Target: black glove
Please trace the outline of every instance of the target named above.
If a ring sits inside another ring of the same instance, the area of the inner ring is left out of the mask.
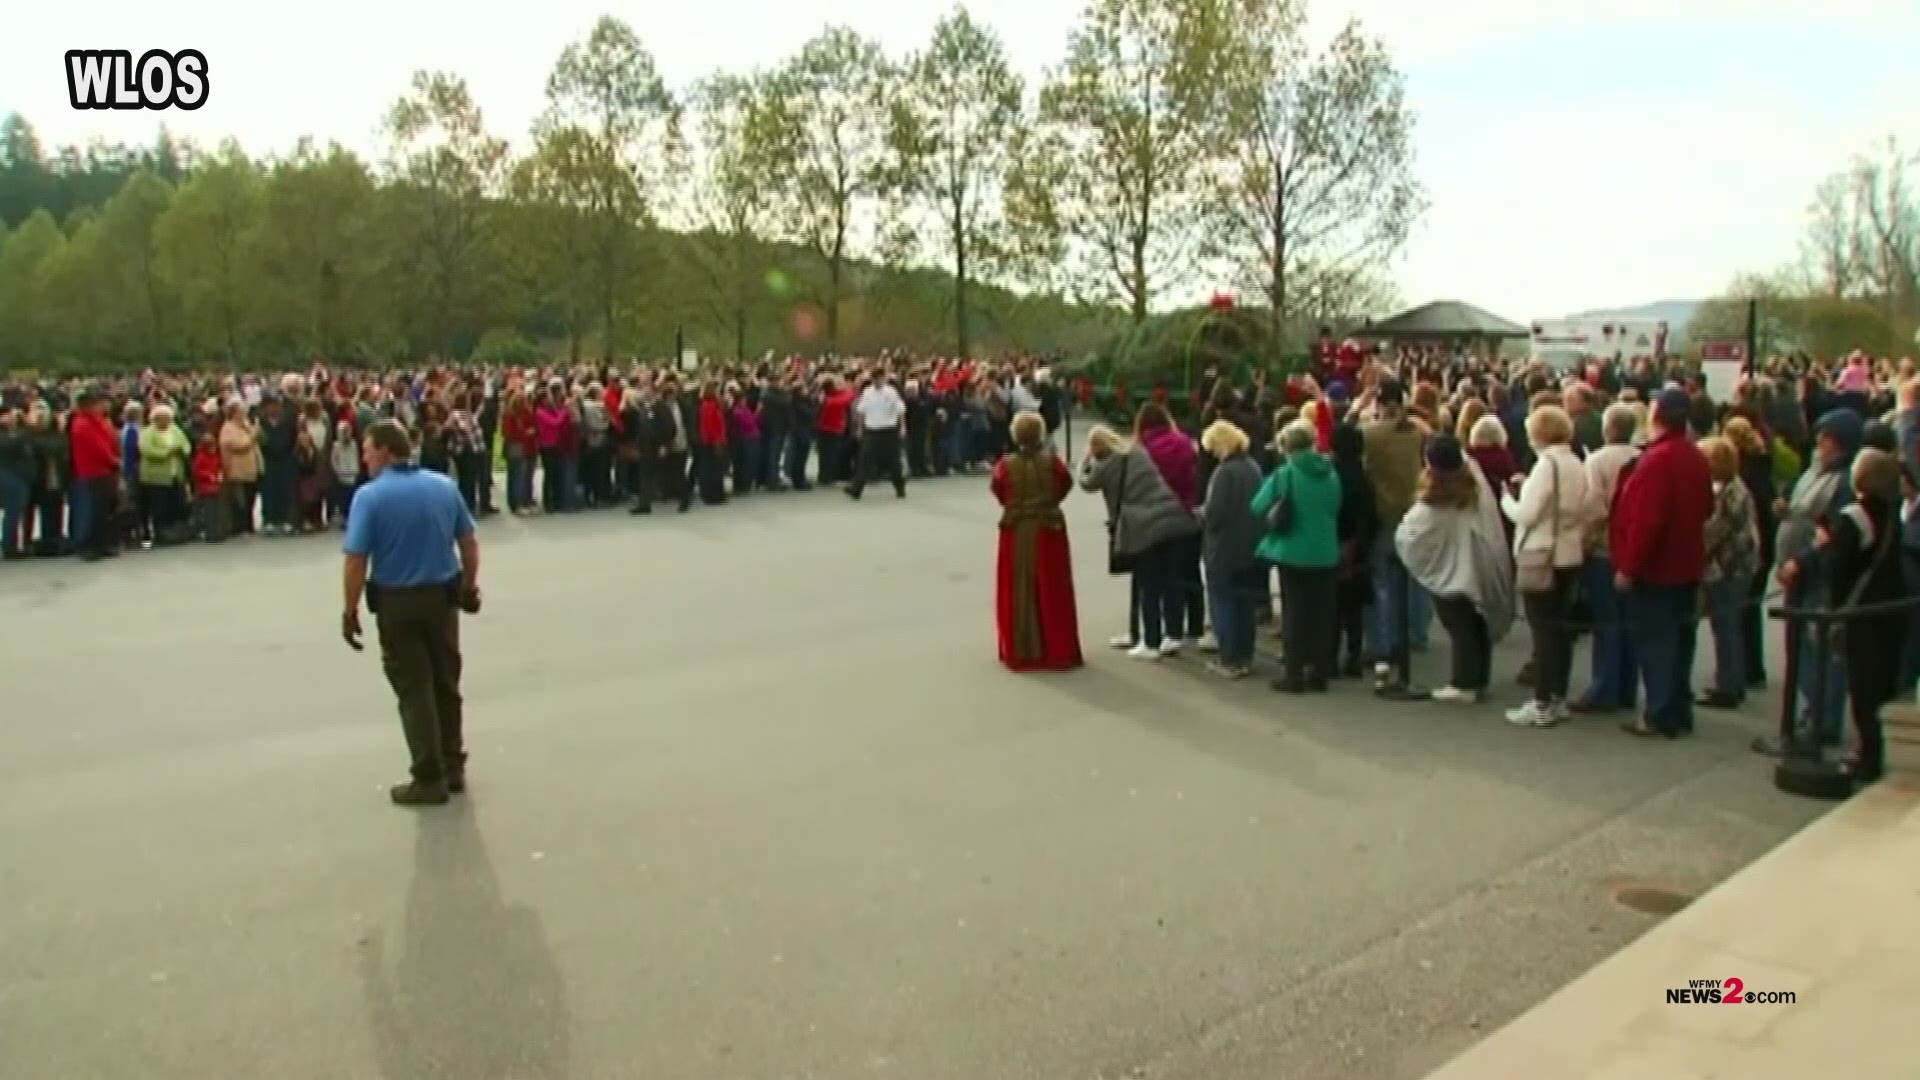
[[[478,614],[482,608],[481,594],[477,587],[461,589],[458,606],[460,610],[468,614]]]

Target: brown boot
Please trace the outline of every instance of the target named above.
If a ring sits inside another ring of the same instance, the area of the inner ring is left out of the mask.
[[[438,781],[432,782],[413,780],[390,787],[390,798],[395,805],[406,807],[413,807],[443,805],[449,801],[449,792],[446,784]]]

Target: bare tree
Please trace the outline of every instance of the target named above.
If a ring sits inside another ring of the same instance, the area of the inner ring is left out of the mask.
[[[1055,184],[1044,196],[1034,181],[1013,184],[1016,219],[1053,222],[1061,232],[1063,253],[1091,293],[1126,303],[1136,324],[1144,322],[1158,293],[1193,267],[1204,204],[1199,184],[1211,154],[1204,117],[1226,23],[1216,16],[1222,5],[1204,0],[1092,0],[1069,40],[1067,59],[1049,78],[1039,97],[1039,134],[1024,147],[1032,168]]]
[[[1413,114],[1406,102],[1404,80],[1382,42],[1351,22],[1317,55],[1310,55],[1302,37],[1303,17],[1297,0],[1250,0],[1236,7],[1235,63],[1225,65],[1225,107],[1217,112],[1226,157],[1217,172],[1218,193],[1211,206],[1210,254],[1234,267],[1248,289],[1266,297],[1274,342],[1279,343],[1299,317],[1330,312],[1373,291],[1355,287],[1380,280],[1385,262],[1401,248],[1427,200],[1413,170]]]
[[[1827,177],[1816,190],[1815,197],[1808,210],[1808,224],[1801,248],[1810,274],[1822,292],[1835,298],[1853,295],[1859,283],[1859,233],[1855,207],[1853,179],[1844,173]]]
[[[1891,315],[1908,320],[1920,315],[1920,206],[1908,170],[1920,170],[1920,156],[1904,150],[1891,135],[1881,145],[1856,160],[1852,173],[1855,205],[1860,225],[1861,251],[1864,275],[1875,297]]]

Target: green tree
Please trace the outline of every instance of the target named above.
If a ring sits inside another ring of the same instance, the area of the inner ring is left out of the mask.
[[[799,54],[774,73],[772,92],[763,96],[748,129],[756,160],[763,162],[785,238],[809,252],[825,270],[824,294],[819,297],[825,311],[827,348],[837,351],[841,344],[842,306],[849,292],[849,268],[858,246],[857,228],[885,187],[887,158],[889,65],[878,44],[846,27],[831,27],[805,45]]]
[[[991,275],[1004,266],[1008,247],[1001,197],[1014,139],[1022,124],[1024,86],[1008,62],[1002,41],[992,30],[974,22],[964,7],[957,7],[937,22],[928,48],[908,60],[891,113],[890,139],[895,159],[894,190],[928,214],[935,228],[912,230],[952,274],[952,300],[957,355],[970,356],[969,285],[975,276]]]
[[[67,241],[37,267],[34,292],[49,351],[58,359],[90,367],[105,365],[115,359],[138,354],[141,343],[131,331],[128,295],[121,286],[121,268],[104,235],[101,216],[97,211],[81,210],[70,216]]]
[[[137,304],[144,339],[139,350],[147,356],[162,356],[169,351],[169,326],[175,302],[168,289],[162,271],[157,225],[173,202],[174,188],[151,170],[144,167],[134,172],[103,208],[101,244],[119,269],[116,285]]]
[[[323,150],[304,139],[290,156],[274,165],[265,186],[260,227],[254,251],[261,274],[254,293],[260,332],[288,355],[306,357],[316,354],[336,358],[362,354],[388,337],[383,283],[387,280],[380,231],[380,192],[364,161],[336,143]]]
[[[1298,0],[1248,0],[1234,8],[1220,107],[1214,114],[1223,155],[1210,204],[1209,255],[1234,267],[1244,286],[1265,298],[1271,343],[1278,345],[1309,316],[1317,322],[1356,313],[1346,305],[1363,299],[1380,266],[1401,249],[1426,200],[1413,168],[1413,115],[1406,101],[1404,82],[1382,41],[1350,22],[1315,56],[1303,38],[1304,14]]]
[[[591,313],[598,303],[605,265],[595,259],[608,239],[604,220],[595,213],[591,199],[581,197],[583,178],[606,166],[601,146],[580,128],[567,127],[545,131],[532,154],[514,165],[509,186],[511,201],[503,210],[504,261],[513,284],[526,305],[555,311],[567,337],[569,357],[580,360]],[[631,236],[623,236],[621,243],[633,243]]]
[[[49,211],[41,208],[25,219],[10,235],[5,248],[0,250],[0,352],[33,363],[50,360],[60,331],[50,317],[43,288],[44,268],[51,266],[66,245],[66,237]]]
[[[1126,304],[1136,324],[1144,321],[1160,288],[1196,266],[1198,231],[1205,205],[1200,184],[1214,155],[1206,113],[1217,95],[1226,21],[1217,14],[1217,0],[1092,0],[1080,24],[1071,32],[1066,60],[1043,88],[1039,104],[1040,138],[1027,148],[1034,167],[1060,178],[1049,214],[1064,232],[1067,253],[1086,288]]]
[[[500,195],[506,177],[507,143],[489,134],[464,79],[447,73],[421,71],[414,75],[409,92],[392,106],[385,121],[392,146],[389,168],[394,184],[383,223],[400,254],[394,291],[414,353],[439,351],[443,355],[459,355],[477,336],[489,284],[490,229],[489,200]]]
[[[0,223],[17,226],[25,221],[39,208],[55,209],[58,204],[54,198],[56,182],[50,171],[37,134],[29,122],[16,112],[0,121]]]
[[[699,275],[703,309],[729,333],[735,359],[747,358],[749,329],[761,309],[771,267],[765,241],[774,228],[766,162],[757,159],[750,126],[766,111],[765,97],[774,91],[765,77],[720,74],[698,84],[691,96],[698,119],[693,138],[676,146],[681,184],[677,187],[673,221],[685,230],[686,249]]]
[[[254,163],[231,142],[186,181],[154,226],[159,260],[167,279],[182,299],[188,346],[220,351],[230,365],[239,363],[254,303],[249,246],[260,217],[261,177]]]
[[[546,84],[550,107],[535,129],[541,144],[558,143],[544,164],[553,183],[543,187],[548,197],[578,205],[594,226],[591,268],[599,315],[603,356],[610,358],[627,343],[620,326],[620,310],[628,303],[640,260],[642,230],[665,183],[668,152],[678,130],[678,106],[659,75],[653,57],[627,23],[603,15],[586,40],[566,47]]]

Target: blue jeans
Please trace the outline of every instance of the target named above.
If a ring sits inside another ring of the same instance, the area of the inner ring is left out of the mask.
[[[69,516],[68,525],[69,550],[77,552],[92,543],[94,535],[94,510],[91,492],[87,483],[76,480],[70,483],[68,493]]]
[[[813,447],[813,439],[811,431],[797,430],[788,434],[784,454],[784,468],[787,482],[790,486],[798,488],[807,486],[810,482],[808,475],[808,466]]]
[[[1799,724],[1803,730],[1810,728],[1817,733],[1820,746],[1831,747],[1841,746],[1847,706],[1847,677],[1844,659],[1838,650],[1823,650],[1814,641],[1810,630],[1802,625],[1787,646],[1798,653],[1796,672],[1799,703]],[[1818,666],[1823,658],[1825,662],[1824,689],[1817,685],[1821,679]],[[1817,698],[1817,693],[1824,697],[1824,703]]]
[[[759,443],[760,453],[757,459],[756,485],[771,490],[776,490],[782,486],[782,468],[784,464],[784,452],[787,445],[787,434],[783,431],[770,429],[764,433]]]
[[[566,454],[559,457],[561,509],[571,511],[579,508],[582,504],[582,494],[580,484],[580,462],[578,454]]]
[[[1215,636],[1218,644],[1220,663],[1230,667],[1243,667],[1252,664],[1254,643],[1254,599],[1260,587],[1263,566],[1257,564],[1237,571],[1226,572],[1207,567],[1206,583]]]
[[[1690,678],[1696,653],[1698,585],[1636,585],[1627,596],[1628,625],[1640,652],[1645,691],[1645,716],[1650,727],[1669,735],[1690,732],[1693,727],[1693,703]]]
[[[29,498],[29,486],[26,478],[7,472],[0,472],[0,553],[13,554],[26,550],[26,540],[24,536],[25,514]]]
[[[507,498],[509,511],[518,511],[526,509],[533,505],[533,488],[534,458],[510,455],[507,459]]]
[[[1177,636],[1183,628],[1175,625],[1185,607],[1176,593],[1180,586],[1175,557],[1175,542],[1163,541],[1138,554],[1131,576],[1136,589],[1140,633],[1137,642],[1155,650],[1164,644],[1163,631],[1170,631]]]
[[[761,441],[757,438],[737,441],[733,446],[733,489],[736,494],[744,494],[760,483],[762,474]]]
[[[1425,650],[1432,616],[1431,601],[1410,576],[1398,556],[1391,531],[1386,531],[1377,539],[1372,550],[1372,585],[1375,597],[1370,624],[1373,656],[1378,660],[1403,661],[1410,650]]]
[[[1749,578],[1739,577],[1715,581],[1705,588],[1708,617],[1714,640],[1715,674],[1713,683],[1715,696],[1727,700],[1740,700],[1747,690],[1745,668],[1745,607],[1747,599]]]
[[[1815,732],[1820,746],[1831,747],[1841,746],[1847,715],[1847,679],[1844,658],[1839,651],[1822,648],[1806,625],[1789,623],[1786,646],[1795,673],[1798,715],[1795,720],[1802,733]],[[1804,574],[1784,593],[1784,605],[1790,608],[1809,606],[1825,595],[1827,583]],[[1822,682],[1822,667],[1824,671],[1824,690],[1818,690],[1816,684]]]
[[[1613,565],[1606,555],[1590,557],[1584,567],[1583,590],[1594,620],[1593,638],[1590,660],[1590,682],[1583,700],[1593,706],[1626,709],[1634,708],[1638,697],[1639,671],[1637,650],[1628,620],[1624,594],[1615,590]]]

